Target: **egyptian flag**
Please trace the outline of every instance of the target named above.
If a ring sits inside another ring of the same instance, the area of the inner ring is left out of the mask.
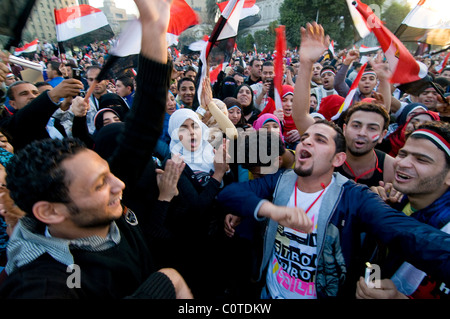
[[[210,80],[211,84],[213,84],[218,81],[218,77],[221,71],[223,71],[224,67],[227,67],[225,66],[229,64],[227,63],[224,63],[220,64],[212,70],[210,72]]]
[[[364,45],[361,45],[359,49],[359,51],[361,55],[370,54],[377,52],[380,48],[379,46],[372,47],[368,47]]]
[[[256,4],[256,0],[245,0],[244,3],[241,13],[240,17],[239,26],[239,30],[242,30],[251,26],[257,23],[261,18],[260,13],[259,15],[260,9]],[[222,13],[226,6],[228,5],[229,1],[225,1],[217,4],[221,13]]]
[[[446,46],[450,45],[450,21],[448,17],[450,10],[450,0],[420,0],[416,6],[405,18],[399,27],[395,32],[395,34],[402,42],[419,42],[426,43],[431,45]]]
[[[200,57],[199,70],[196,81],[197,93],[198,101],[201,101],[201,96],[203,79],[207,78],[209,72],[209,68],[215,68],[221,64],[230,61],[235,45],[237,35],[241,12],[244,4],[244,0],[230,0],[216,23],[214,28],[204,48],[201,52]]]
[[[334,44],[334,40],[331,40],[330,43],[328,50],[331,52],[332,56],[331,58],[335,56]]]
[[[367,66],[367,62],[363,64],[361,68],[351,86],[343,103],[338,111],[331,119],[334,121],[338,119],[341,115],[344,112],[352,105],[354,96],[357,91],[359,83],[362,77]]]
[[[29,53],[36,52],[37,50],[38,43],[38,39],[35,39],[35,40],[27,44],[20,48],[16,48],[14,52],[14,55],[18,56],[24,53]]]
[[[104,13],[100,10],[89,5],[83,4],[78,6],[73,6],[54,10],[57,40],[59,43],[63,42],[75,46],[81,46],[98,41],[108,40],[115,36],[111,28]]]
[[[191,27],[195,25],[199,24],[199,19],[197,13],[183,0],[173,0],[170,11],[170,19],[168,28],[167,33],[167,38],[168,46],[174,45],[178,45],[178,38],[182,32]]]
[[[187,49],[187,50],[189,53],[194,52],[201,52],[206,46],[208,42],[209,38],[209,36],[208,35],[204,35],[200,40],[190,43]],[[186,53],[186,50],[185,51]]]
[[[109,51],[109,56],[97,78],[98,81],[117,78],[124,74],[129,70],[131,71],[137,68],[138,64],[138,57],[141,49],[142,33],[142,26],[139,20],[135,19],[128,23],[128,24],[120,34],[114,46]]]
[[[0,20],[0,35],[6,36],[9,39],[4,48],[4,49],[8,51],[13,47],[18,47],[21,41],[22,32],[27,22],[36,1],[36,0],[12,0],[8,1],[1,1]]]
[[[366,37],[371,32],[367,24],[367,23],[358,12],[356,8],[352,5],[353,0],[346,0],[347,4],[354,26],[356,30],[355,35],[355,41],[357,41]]]
[[[127,24],[119,36],[117,41],[114,46],[109,52],[110,54],[97,79],[100,81],[106,79],[110,79],[119,77],[129,71],[136,72],[138,65],[138,57],[141,49],[142,33],[142,27],[141,23],[137,18]],[[166,40],[178,35],[182,32],[196,23],[198,24],[198,20],[197,16],[183,0],[174,0],[171,6],[170,15],[171,13]],[[186,17],[187,14],[191,15],[193,13],[195,17]],[[180,22],[182,17],[187,23]],[[168,35],[169,31],[175,33]]]
[[[284,62],[283,61],[285,54],[287,45],[286,44],[285,29],[285,25],[280,25],[275,29],[276,33],[276,37],[275,46],[276,54],[274,62],[274,69],[275,73],[274,80],[274,95],[275,105],[276,109],[282,109],[282,99],[281,97],[282,93],[283,77],[284,73],[283,70],[283,66]]]
[[[373,33],[374,33],[384,53],[389,65],[392,75],[390,82],[397,84],[403,84],[421,80],[427,77],[428,70],[424,64],[417,61],[414,58],[402,42],[389,31],[367,5],[358,0],[352,2],[365,20],[366,22],[369,21],[368,25]]]
[[[436,65],[435,69],[440,75],[447,65],[449,59],[450,53],[449,51],[446,56],[442,62],[437,66]]]

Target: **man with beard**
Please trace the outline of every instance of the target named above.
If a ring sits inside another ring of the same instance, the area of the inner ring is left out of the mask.
[[[376,144],[381,143],[386,134],[389,123],[389,116],[384,106],[376,103],[360,102],[347,110],[344,121],[343,130],[346,141],[346,159],[341,167],[335,167],[339,173],[356,182],[370,186],[379,186],[380,181],[385,183],[392,182],[393,176],[393,158],[385,153],[375,149]],[[299,67],[299,74],[303,74],[302,78],[298,77],[295,85],[292,116],[300,135],[316,122],[309,112],[309,99],[310,81],[304,80],[307,75],[309,78],[312,72],[312,62],[307,63],[301,63]],[[320,55],[319,50],[317,50],[318,57]]]
[[[269,100],[269,96],[273,98],[273,89],[274,91],[273,80],[275,75],[274,70],[274,63],[271,61],[267,61],[262,64],[261,78],[261,82],[256,83],[250,86],[252,87],[254,98],[254,103],[255,107],[261,111],[265,108],[270,99]]]
[[[392,184],[393,188],[389,185],[375,189],[385,201],[395,202],[397,190],[405,195],[399,204],[392,204],[407,215],[444,232],[450,233],[450,124],[437,121],[423,124],[415,131],[409,135],[404,146],[399,152],[395,160],[395,177]],[[382,280],[380,289],[369,289],[362,279],[358,283],[357,298],[401,298],[428,299],[433,298],[446,299],[450,298],[450,286],[429,276],[422,271],[394,256],[383,268],[384,275],[391,278]]]
[[[446,282],[450,282],[449,262],[450,248],[442,244],[450,240],[450,236],[404,215],[390,207],[365,186],[350,181],[333,170],[345,162],[345,140],[340,128],[331,122],[319,121],[307,127],[296,149],[295,169],[277,172],[248,182],[230,184],[218,196],[219,202],[239,215],[253,218],[265,223],[263,249],[256,247],[257,251],[263,255],[258,258],[259,271],[256,275],[256,280],[266,279],[261,298],[288,298],[311,299],[329,297],[353,297],[356,288],[352,280],[359,277],[363,269],[363,264],[359,258],[361,253],[361,232],[367,231],[387,245],[391,250],[420,267],[425,267]],[[309,24],[301,30],[300,65],[306,64],[309,71],[317,59],[316,55],[329,46],[329,39],[324,37],[323,28],[315,23]],[[298,82],[300,77],[309,84],[311,75],[300,68]]]
[[[86,72],[86,76],[89,87],[95,85],[93,92],[89,99],[89,103],[90,107],[87,113],[87,123],[90,134],[93,134],[95,130],[94,118],[97,112],[100,108],[99,102],[101,97],[102,96],[108,93],[107,88],[108,80],[103,80],[99,82],[96,82],[96,77],[101,73],[101,66],[93,65],[88,68]]]
[[[259,59],[255,58],[250,61],[248,68],[250,73],[248,77],[246,78],[244,82],[250,86],[259,82],[261,79],[262,66],[263,62]]]

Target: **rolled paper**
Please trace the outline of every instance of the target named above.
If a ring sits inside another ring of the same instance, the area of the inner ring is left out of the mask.
[[[208,104],[208,108],[212,116],[213,116],[217,123],[219,127],[226,135],[229,139],[237,139],[238,135],[237,129],[236,128],[229,118],[221,111],[213,101],[212,101]]]

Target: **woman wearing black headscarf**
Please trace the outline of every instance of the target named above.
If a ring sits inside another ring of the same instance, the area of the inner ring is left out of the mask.
[[[111,93],[109,94],[105,94],[100,100],[99,106],[100,108],[94,118],[95,130],[93,135],[90,134],[88,129],[86,116],[87,110],[82,107],[82,98],[77,98],[73,101],[72,108],[72,112],[74,113],[74,117],[72,129],[72,133],[73,137],[78,138],[84,142],[88,148],[93,149],[94,147],[94,138],[98,131],[106,125],[117,122],[122,122],[128,111],[128,108],[122,98],[116,94]]]
[[[243,117],[247,123],[252,125],[255,120],[257,119],[260,112],[254,105],[254,98],[253,91],[250,86],[246,84],[241,84],[236,90],[235,97],[242,106]]]

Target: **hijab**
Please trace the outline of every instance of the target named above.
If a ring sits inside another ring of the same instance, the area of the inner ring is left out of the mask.
[[[424,114],[428,114],[432,119],[432,121],[439,121],[440,119],[439,115],[435,112],[431,111],[424,111],[422,112],[418,112],[403,124],[398,127],[393,133],[388,136],[388,139],[391,145],[391,149],[389,153],[387,153],[391,156],[396,157],[398,153],[399,150],[404,146],[406,139],[406,129],[408,124],[417,116]]]
[[[122,119],[118,112],[115,110],[111,108],[103,108],[99,110],[94,117],[94,122],[96,131],[98,131],[102,128],[104,127],[103,118],[104,120],[104,115],[106,112],[110,112],[114,113],[122,122]]]
[[[279,126],[280,132],[280,136],[284,143],[284,139],[282,126],[278,118],[274,115],[269,113],[264,113],[266,114],[261,115],[253,124],[254,129],[257,130],[261,129],[265,123],[269,122],[270,121],[276,122]]]
[[[209,135],[209,128],[202,122],[201,122],[196,113],[190,109],[184,108],[175,111],[170,117],[168,130],[171,137],[169,148],[172,154],[180,154],[185,163],[194,171],[201,171],[209,173],[214,170],[214,153],[213,148],[208,141]],[[193,152],[184,148],[179,138],[178,132],[180,127],[187,119],[191,119],[201,128],[202,134],[202,140],[197,150]]]

